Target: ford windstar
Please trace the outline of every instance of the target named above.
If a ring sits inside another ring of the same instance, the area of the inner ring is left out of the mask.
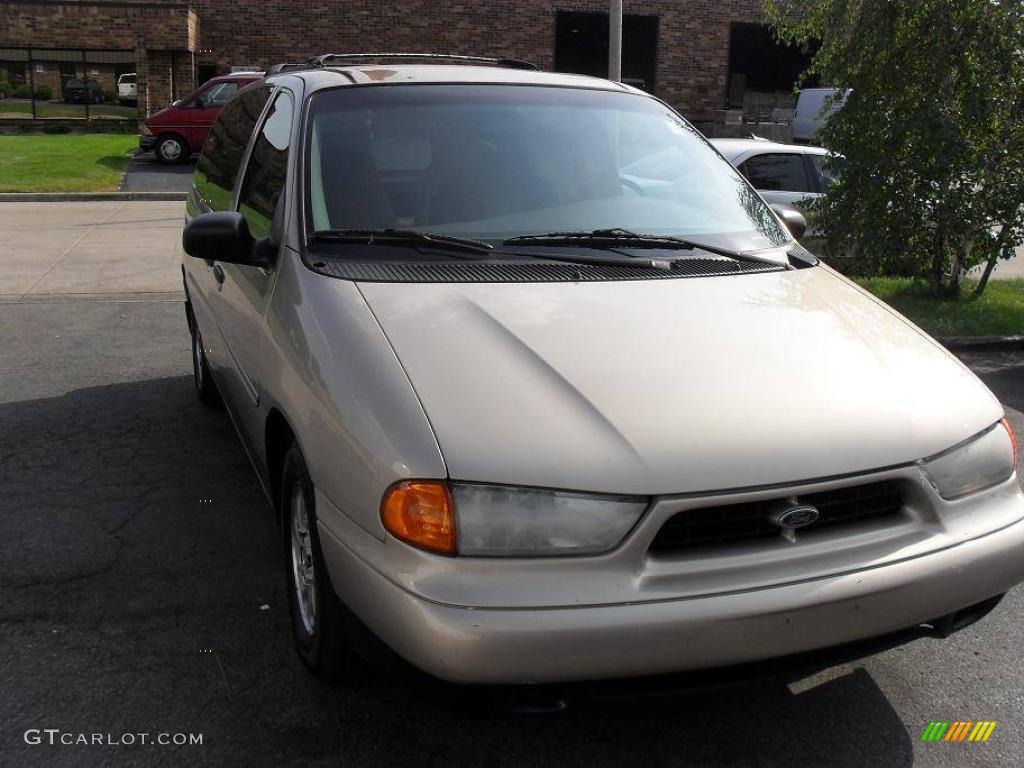
[[[447,682],[512,684],[620,678],[715,668],[803,655],[914,630],[942,636],[979,618],[1024,577],[1024,509],[1014,437],[999,402],[969,370],[915,326],[800,247],[801,216],[772,206],[671,106],[626,85],[576,75],[541,73],[519,62],[458,57],[326,55],[300,66],[280,66],[227,101],[204,143],[187,206],[183,268],[196,390],[204,404],[224,403],[280,520],[295,643],[302,660],[319,676],[344,675],[365,628],[414,666]]]

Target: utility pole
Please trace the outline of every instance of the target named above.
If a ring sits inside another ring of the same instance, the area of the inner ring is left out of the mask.
[[[617,82],[621,81],[622,32],[622,0],[610,0],[609,23],[609,80]]]

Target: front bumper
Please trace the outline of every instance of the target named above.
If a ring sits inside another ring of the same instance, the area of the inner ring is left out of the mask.
[[[433,676],[453,682],[487,684],[547,683],[661,675],[775,659],[874,638],[947,616],[1003,593],[1024,580],[1024,495],[1016,475],[988,490],[953,501],[941,500],[915,464],[858,476],[752,490],[657,498],[617,550],[589,557],[514,558],[444,557],[414,549],[379,531],[364,529],[318,491],[316,503],[321,543],[334,589],[366,626],[402,657]],[[783,498],[885,480],[900,485],[903,499],[898,516],[797,534],[795,541],[775,539],[703,551],[652,552],[651,543],[667,520],[692,509],[762,499]]]
[[[334,585],[359,585],[341,593],[359,617],[387,644],[418,668],[446,681],[480,684],[537,683],[655,675],[780,657],[884,635],[944,616],[1004,592],[1024,580],[1024,520],[981,537],[919,557],[881,567],[869,567],[838,575],[775,586],[692,598],[632,604],[547,608],[474,608],[427,601],[386,578],[322,525],[320,534]]]
[[[153,151],[156,140],[155,136],[144,135],[139,137],[139,146],[141,151],[146,152]]]

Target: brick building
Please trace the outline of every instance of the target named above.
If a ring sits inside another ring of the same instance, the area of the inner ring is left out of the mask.
[[[321,52],[397,51],[464,53],[507,56],[531,60],[543,68],[602,75],[606,73],[608,2],[591,0],[454,0],[444,3],[421,0],[267,0],[258,4],[237,0],[192,0],[188,2],[141,0],[1,0],[0,5],[0,77],[16,84],[36,78],[55,87],[80,72],[98,80],[104,89],[112,88],[118,74],[137,71],[140,116],[151,114],[215,74],[241,67],[263,68],[280,61],[299,61]],[[775,45],[762,21],[761,0],[625,0],[623,77],[667,100],[694,121],[719,120],[725,107],[742,105],[744,91],[768,71],[776,79],[755,89],[781,91],[790,89],[800,62]]]

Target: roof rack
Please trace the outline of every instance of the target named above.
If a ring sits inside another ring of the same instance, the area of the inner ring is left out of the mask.
[[[303,69],[309,68],[309,63],[305,62],[300,63],[285,63],[275,64],[266,70],[266,76],[270,76],[276,74],[287,71]]]
[[[531,62],[510,58],[504,58],[450,54],[418,53],[368,53],[336,54],[322,54],[309,60],[307,66],[312,67],[324,67],[328,61],[338,60],[339,64],[349,61],[356,62],[362,62],[371,59],[390,59],[402,61],[413,60],[424,60],[433,62],[448,61],[459,63],[472,63],[487,64],[507,68],[529,70],[538,70],[537,66]]]

